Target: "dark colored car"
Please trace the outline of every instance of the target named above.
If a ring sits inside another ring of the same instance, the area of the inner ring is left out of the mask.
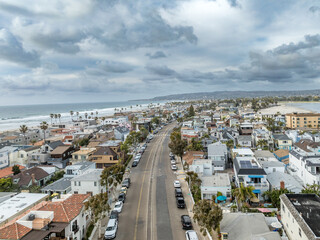
[[[136,167],[138,164],[138,162],[137,161],[133,161],[132,163],[132,167]]]
[[[125,193],[120,193],[118,199],[118,201],[122,201],[124,203],[126,198]]]
[[[149,143],[150,141],[150,139],[148,137],[146,140],[146,143]]]
[[[175,188],[175,197],[183,197],[182,189],[180,188]]]
[[[175,156],[173,155],[174,156],[170,156],[170,160],[175,160]]]
[[[182,215],[181,217],[181,221],[183,229],[187,229],[188,230],[192,229],[192,225],[191,218],[187,215]]]
[[[183,197],[177,197],[176,199],[176,203],[178,208],[185,208],[185,202]]]
[[[130,186],[130,178],[125,178],[122,183],[122,187],[126,187],[129,188]]]
[[[109,219],[116,219],[118,221],[119,214],[118,211],[113,211],[115,210],[111,211],[111,213]]]

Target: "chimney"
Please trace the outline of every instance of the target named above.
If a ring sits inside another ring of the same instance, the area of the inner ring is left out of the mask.
[[[35,185],[36,184],[35,177],[34,173],[31,174],[32,181],[32,185]]]
[[[280,181],[280,189],[285,189],[285,185],[284,181]]]

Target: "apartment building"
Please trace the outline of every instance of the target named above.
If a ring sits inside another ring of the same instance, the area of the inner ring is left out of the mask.
[[[320,227],[319,223],[320,207],[320,197],[315,194],[284,194],[280,196],[281,205],[280,206],[281,219],[283,226],[288,238],[291,240],[320,240]]]
[[[300,129],[307,128],[315,129],[319,128],[320,124],[320,113],[292,113],[290,114],[286,114],[286,127],[291,128],[296,128]]]

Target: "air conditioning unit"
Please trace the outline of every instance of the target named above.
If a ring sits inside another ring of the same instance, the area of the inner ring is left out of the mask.
[[[33,221],[35,218],[35,214],[30,214],[28,217],[29,222],[30,221]]]

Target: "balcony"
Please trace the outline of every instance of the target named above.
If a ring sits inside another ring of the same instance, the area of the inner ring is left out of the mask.
[[[267,188],[268,186],[268,184],[266,183],[256,183],[248,182],[247,181],[246,186],[252,186],[256,188]]]

